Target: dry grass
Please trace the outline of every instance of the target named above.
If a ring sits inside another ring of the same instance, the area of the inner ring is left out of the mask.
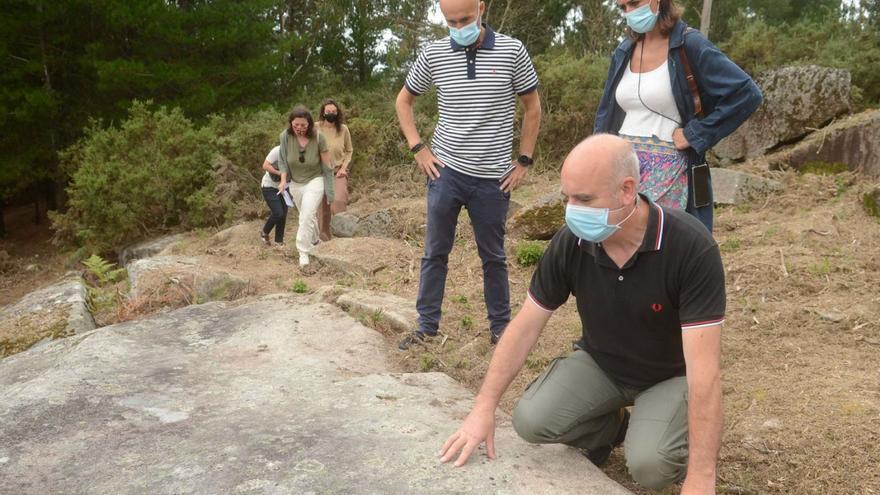
[[[719,493],[743,494],[748,493],[861,494],[880,493],[880,393],[880,253],[880,223],[866,215],[859,203],[862,193],[871,186],[850,175],[822,176],[764,172],[785,183],[785,192],[748,205],[717,210],[716,237],[721,247],[727,272],[728,308],[724,337],[725,434],[719,467]],[[463,213],[450,263],[441,329],[443,335],[427,348],[396,354],[404,370],[446,372],[474,390],[478,389],[491,357],[482,291],[482,274],[467,216]],[[522,390],[554,356],[567,353],[581,331],[573,303],[565,305],[554,317],[503,401],[502,408],[510,412]],[[414,277],[388,271],[358,284],[415,300],[418,266]],[[522,302],[533,270],[513,263],[518,238],[508,240],[512,302],[516,308]],[[631,483],[619,450],[605,469],[608,474],[637,493],[652,493]],[[528,189],[514,194],[514,199],[553,190],[556,177],[534,177]]]

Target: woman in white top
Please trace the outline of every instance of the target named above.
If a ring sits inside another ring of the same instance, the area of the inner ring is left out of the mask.
[[[275,244],[283,248],[284,242],[284,236],[288,207],[279,190],[281,179],[281,173],[279,169],[279,152],[280,146],[275,146],[266,157],[263,163],[262,168],[265,172],[261,182],[262,193],[271,213],[260,233],[260,237],[264,244],[270,245],[269,234],[275,228]]]
[[[697,31],[687,26],[680,18],[682,10],[673,0],[614,0],[629,26],[629,35],[613,53],[603,95],[596,113],[594,132],[617,134],[631,142],[640,160],[641,192],[662,206],[686,210],[697,218],[711,231],[713,224],[713,201],[710,175],[705,160],[705,153],[719,141],[737,129],[762,103],[761,93],[751,77],[747,74]]]

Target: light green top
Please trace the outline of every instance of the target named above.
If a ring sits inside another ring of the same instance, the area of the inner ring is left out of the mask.
[[[297,140],[295,135],[286,134],[286,164],[284,160],[280,160],[280,172],[287,173],[290,181],[302,184],[307,183],[315,178],[323,175],[321,156],[321,152],[327,152],[328,148],[326,140],[322,134],[316,132],[317,138],[310,139],[305,148],[301,148]],[[304,158],[303,163],[299,161],[300,156]]]

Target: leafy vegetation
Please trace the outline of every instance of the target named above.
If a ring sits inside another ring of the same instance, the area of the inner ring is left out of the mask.
[[[520,243],[519,243],[516,249],[516,258],[518,263],[522,266],[528,266],[535,265],[540,259],[543,254],[544,250],[543,244],[537,241],[525,241]]]

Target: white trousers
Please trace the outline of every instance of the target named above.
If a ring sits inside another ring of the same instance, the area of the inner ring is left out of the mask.
[[[324,194],[324,177],[317,177],[306,183],[289,182],[289,191],[299,213],[298,220],[298,228],[296,238],[296,248],[300,254],[308,254],[314,246],[314,242],[318,239],[318,226],[316,214]]]

